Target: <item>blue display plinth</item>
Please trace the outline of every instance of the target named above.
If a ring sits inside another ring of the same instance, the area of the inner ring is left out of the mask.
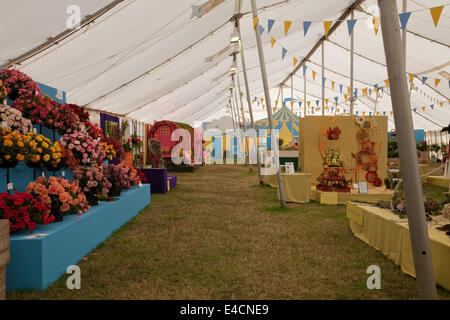
[[[32,234],[25,230],[10,236],[10,261],[7,265],[6,280],[7,291],[24,289],[29,290],[33,289],[44,290],[64,274],[68,266],[74,265],[100,244],[106,240],[110,235],[135,216],[150,203],[150,185],[145,183],[142,187],[135,187],[127,191],[123,191],[119,199],[114,202],[100,202],[99,206],[93,207],[86,214],[65,216],[64,221],[44,226],[38,226]],[[28,239],[26,238],[38,234],[46,234],[41,237]]]
[[[25,192],[28,184],[36,179],[44,173],[47,178],[51,176],[62,177],[64,171],[64,179],[70,180],[73,175],[73,171],[66,169],[62,170],[52,171],[42,168],[38,168],[34,169],[26,166],[25,163],[21,162],[15,167],[9,169],[9,182],[13,183],[13,187],[17,189],[17,192]],[[4,192],[7,191],[7,169],[0,169],[0,192]]]

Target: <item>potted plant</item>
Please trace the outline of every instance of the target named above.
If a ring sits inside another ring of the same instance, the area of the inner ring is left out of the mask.
[[[0,168],[11,168],[16,166],[19,161],[23,161],[25,158],[25,146],[23,138],[23,135],[14,131],[4,128],[0,128]]]
[[[125,189],[127,191],[130,187],[130,182],[129,178],[128,173],[124,166],[120,165],[104,165],[104,170],[103,168],[104,173],[107,178],[107,180],[111,183],[111,187],[109,191],[109,196],[120,196],[121,191]]]
[[[26,155],[25,156],[25,161],[26,165],[33,168],[44,167],[49,167],[51,162],[58,164],[61,160],[62,155],[60,151],[59,142],[58,145],[52,144],[50,140],[44,136],[39,134],[40,135],[30,132],[23,136],[25,144]]]
[[[112,185],[104,174],[103,171],[103,167],[80,167],[74,171],[72,181],[78,184],[82,191],[85,195],[90,206],[98,205],[98,196],[104,196],[108,194],[110,189]]]
[[[62,221],[64,215],[75,214],[81,214],[87,211],[91,207],[87,204],[87,200],[85,196],[81,191],[80,187],[75,183],[71,183],[67,180],[59,177],[51,177],[47,179],[43,177],[39,177],[37,180],[29,183],[26,190],[35,196],[40,196],[44,203],[51,205],[51,212],[55,217],[55,221]]]
[[[25,134],[33,131],[33,125],[30,120],[23,117],[20,111],[7,105],[0,105],[0,122],[5,122],[8,128],[12,130],[12,131],[16,131],[22,134]]]
[[[10,195],[6,192],[0,193],[0,219],[9,219],[10,232],[17,232],[27,227],[30,232],[31,232],[35,229],[37,224],[41,224],[46,225],[53,222],[55,218],[51,213],[51,209],[50,204],[44,202],[40,195],[33,195],[27,192],[17,193]]]
[[[416,146],[418,151],[419,162],[425,162],[429,160],[429,154],[428,147],[425,141],[419,141],[421,142],[417,142]]]
[[[67,148],[72,152],[74,157],[79,161],[81,166],[91,166],[97,164],[102,164],[105,158],[105,152],[102,150],[100,141],[94,139],[90,136],[84,133],[80,132],[75,132],[73,133],[64,135],[61,139],[60,143],[62,147]]]
[[[13,101],[20,97],[27,98],[32,98],[36,95],[40,95],[41,91],[39,87],[36,82],[32,80],[29,76],[16,69],[4,69],[0,71],[0,79],[5,87],[7,92],[8,97]]]

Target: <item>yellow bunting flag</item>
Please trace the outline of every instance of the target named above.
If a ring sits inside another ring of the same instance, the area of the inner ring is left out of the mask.
[[[443,107],[443,102],[441,102],[443,101],[439,102],[440,106]]]
[[[327,107],[326,105],[325,110],[328,110],[328,106]]]
[[[425,106],[422,106],[422,110],[425,111]]]
[[[315,81],[316,73],[313,69],[312,73],[313,81]]]
[[[265,102],[264,101],[264,98],[261,98],[261,103]]]
[[[276,42],[276,39],[272,37],[271,38],[271,48],[273,48]]]
[[[444,7],[445,6],[440,6],[436,7],[430,8],[430,12],[432,16],[432,17],[436,28],[439,21],[442,11]]]
[[[325,21],[323,22],[324,24],[325,38],[327,38],[327,36],[332,25],[333,21]]]
[[[254,17],[253,20],[253,27],[255,30],[257,25],[259,21],[260,20],[256,17]]]
[[[385,85],[386,83],[386,88],[390,87],[389,86],[389,79],[385,79],[387,80],[384,80]]]
[[[263,103],[262,108],[263,109],[265,109],[265,105]]]
[[[340,110],[341,109],[337,108],[337,112],[340,112]]]
[[[286,35],[287,35],[289,30],[292,23],[292,21],[284,21],[285,36]]]
[[[362,90],[363,96],[366,96],[368,93],[368,88],[363,88]]]
[[[409,78],[410,82],[412,82],[415,76],[414,74],[409,74]]]
[[[295,57],[294,56],[293,61],[294,67],[297,65],[298,61],[299,60]]]
[[[348,99],[348,95],[346,94],[344,94],[345,101],[349,100]]]
[[[276,112],[276,108],[273,108],[273,112],[275,113]]]
[[[275,101],[275,106],[279,105],[278,104],[278,101],[279,100]]]
[[[318,108],[314,109],[318,112],[320,109]]]
[[[331,81],[332,89],[334,92],[335,82],[334,81]]]
[[[381,114],[378,112],[376,112],[377,116]]]
[[[363,111],[362,114],[365,115],[365,111]]]
[[[347,87],[348,91],[349,96],[351,93],[351,87]]]
[[[393,115],[393,111],[390,111],[390,115],[392,116]]]
[[[372,23],[373,21],[373,23],[375,34],[376,35],[377,35],[379,30],[380,24],[380,18],[379,17],[373,18]]]
[[[435,81],[435,87],[437,87],[440,81],[440,79],[436,78]]]
[[[292,100],[290,103],[291,105],[291,109],[293,107],[294,103]]]
[[[328,103],[329,99],[325,99],[325,104],[328,105]]]
[[[309,108],[310,106],[310,101],[307,101],[307,104]]]

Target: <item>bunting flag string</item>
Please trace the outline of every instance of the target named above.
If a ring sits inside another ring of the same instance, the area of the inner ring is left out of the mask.
[[[281,47],[282,53],[282,59],[283,61],[288,53],[294,58],[290,61],[293,61],[294,69],[301,60],[289,52],[289,50],[279,44],[279,42],[272,36],[270,36],[271,48],[273,49],[276,44]],[[380,86],[376,83],[374,86],[375,91],[377,94],[379,89],[383,94],[385,88],[389,88],[389,79],[384,79],[385,86]],[[336,81],[333,81],[329,79],[324,78],[322,81],[322,85],[325,86],[326,82],[331,81],[332,91],[334,91]],[[434,80],[434,85],[436,89],[441,82],[442,78],[431,78]],[[421,80],[423,85],[430,79],[428,76],[422,76]],[[312,76],[313,82],[315,82],[317,71],[311,69],[312,71]],[[305,76],[308,68],[304,63],[303,66],[303,76]],[[414,79],[415,75],[413,74],[409,74],[409,78],[410,82]],[[368,89],[370,93],[368,94],[371,95],[372,93],[372,88],[362,88],[364,89]],[[343,85],[339,84],[340,93],[342,94],[342,86]],[[351,92],[349,87],[347,87],[349,96]],[[449,82],[449,88],[450,86],[450,79]],[[260,28],[264,29],[260,25]],[[358,90],[355,91],[358,92]]]
[[[435,27],[437,27],[444,8],[450,5],[449,3],[444,5],[438,6],[430,8],[425,8],[412,11],[403,12],[398,14],[402,30],[406,29],[412,15],[417,12],[429,11],[431,16],[432,21]],[[304,36],[306,36],[312,23],[319,23],[323,24],[325,37],[327,37],[332,24],[342,20],[336,19],[338,20],[317,21],[305,20],[303,21],[283,20],[284,32],[284,36],[288,35],[290,29],[293,24],[302,23]],[[364,17],[366,18],[354,19],[347,19],[341,21],[346,21],[348,30],[348,35],[351,36],[356,25],[357,21],[366,20],[366,21],[371,19],[374,29],[375,36],[377,36],[378,32],[380,28],[380,17]],[[267,29],[269,33],[270,33],[276,21],[275,19],[267,19]],[[255,29],[258,22],[258,18],[254,18],[253,22],[253,26]]]

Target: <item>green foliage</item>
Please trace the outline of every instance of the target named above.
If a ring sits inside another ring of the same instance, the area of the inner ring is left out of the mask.
[[[399,156],[398,148],[398,144],[396,140],[390,140],[388,143],[388,158],[398,158]]]
[[[441,150],[441,146],[437,144],[432,144],[430,148],[430,151],[437,152],[439,152]]]
[[[425,141],[420,141],[422,142],[417,142],[416,147],[418,151],[427,151],[428,149],[428,147]]]

